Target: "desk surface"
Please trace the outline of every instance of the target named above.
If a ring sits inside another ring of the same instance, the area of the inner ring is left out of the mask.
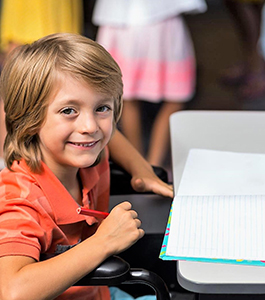
[[[150,194],[131,194],[133,195],[128,195],[110,196],[110,209],[116,205],[124,201],[129,201],[132,205],[134,210],[136,210],[142,223],[141,227],[144,229],[146,234],[164,234],[166,227],[171,206],[172,202],[172,198],[166,198],[158,195]]]
[[[264,133],[265,125],[265,112],[225,111],[184,111],[173,114],[170,119],[171,141],[172,153],[174,188],[176,193],[177,191],[189,149],[194,148],[232,151],[241,152],[265,153]],[[242,266],[226,264],[220,264],[196,262],[178,261],[177,266],[177,272],[178,280],[182,287],[193,292],[209,294],[215,293],[234,294],[265,294],[265,267]]]

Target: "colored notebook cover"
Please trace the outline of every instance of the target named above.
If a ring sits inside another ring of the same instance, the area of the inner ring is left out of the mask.
[[[167,248],[167,244],[170,230],[172,213],[172,209],[173,203],[170,210],[170,211],[168,220],[163,241],[161,248],[160,254],[159,258],[166,261],[173,260],[181,260],[188,261],[205,262],[214,263],[231,264],[244,265],[261,266],[265,266],[265,261],[261,261],[241,260],[221,259],[215,258],[217,259],[203,258],[185,257],[171,256],[166,254]]]

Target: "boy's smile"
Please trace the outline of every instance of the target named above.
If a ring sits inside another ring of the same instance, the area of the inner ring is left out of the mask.
[[[73,168],[76,173],[79,168],[88,167],[92,165],[111,138],[113,127],[113,118],[114,100],[102,94],[96,92],[84,82],[81,82],[68,75],[59,74],[59,87],[51,98],[47,112],[46,120],[39,133],[40,143],[44,161],[48,166],[58,177],[67,170],[68,171]]]

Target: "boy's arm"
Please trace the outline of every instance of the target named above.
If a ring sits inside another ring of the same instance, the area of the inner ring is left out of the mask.
[[[118,130],[116,130],[109,144],[110,155],[112,160],[126,170],[132,177],[131,184],[134,189],[139,192],[151,191],[164,196],[173,198],[173,188],[158,178],[154,172],[151,166],[132,145]]]
[[[7,256],[0,258],[0,299],[3,300],[32,300],[53,299],[59,295],[76,282],[94,269],[109,256],[121,252],[129,247],[144,235],[144,231],[138,227],[142,224],[137,217],[137,213],[131,209],[131,204],[128,202],[123,202],[114,208],[106,219],[102,223],[94,235],[67,251],[55,257],[42,262],[37,262],[32,258],[24,256]]]

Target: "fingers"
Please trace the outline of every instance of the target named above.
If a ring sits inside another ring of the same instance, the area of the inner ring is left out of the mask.
[[[143,229],[139,228],[139,239],[141,239],[144,235],[145,233]]]
[[[136,228],[140,230],[140,237],[142,237],[144,233],[143,229],[140,228],[142,223],[140,219],[138,217],[138,213],[134,210],[132,208],[132,204],[130,202],[126,201],[121,203],[120,202],[119,206],[128,211],[130,215],[130,219],[131,218],[134,220]]]
[[[145,233],[143,229],[141,228],[140,228],[142,224],[141,220],[138,217],[138,213],[136,211],[132,210],[129,211],[133,220],[134,220],[136,229],[138,229],[138,235],[137,240],[143,237]]]
[[[122,202],[115,207],[119,207],[125,210],[130,210],[132,208],[132,204],[130,202],[126,201]]]
[[[132,210],[132,204],[130,202],[126,201],[125,201],[121,203],[116,206],[117,209],[118,207],[126,211],[129,211],[131,215],[132,218],[134,219],[138,218],[138,213],[134,210]]]
[[[96,235],[99,239],[104,241],[108,255],[111,255],[119,253],[127,249],[144,236],[144,231],[141,227],[141,221],[138,217],[138,213],[132,209],[132,204],[126,201],[119,204],[113,208],[108,217],[104,219],[97,230]]]
[[[131,219],[135,221],[136,222],[136,226],[138,229],[141,225],[141,222],[138,217],[138,213],[134,210],[132,209],[132,205],[130,202],[126,201],[124,201],[113,208],[113,212],[117,213],[120,220],[122,219],[120,218],[125,218],[126,221],[124,222],[128,222]]]
[[[140,228],[141,224],[141,221],[139,219],[135,219],[136,227],[139,228]]]
[[[164,184],[160,185],[162,184],[155,184],[153,188],[153,192],[159,195],[166,197],[173,198],[174,194],[173,190],[173,186],[171,185],[169,185],[165,183]]]
[[[157,177],[150,179],[152,178],[141,178],[137,177],[139,178],[132,178],[131,183],[132,186],[134,190],[141,193],[142,192],[147,192],[149,191],[162,196],[167,197],[173,198],[174,195],[173,190],[173,186],[169,185],[158,178]]]

